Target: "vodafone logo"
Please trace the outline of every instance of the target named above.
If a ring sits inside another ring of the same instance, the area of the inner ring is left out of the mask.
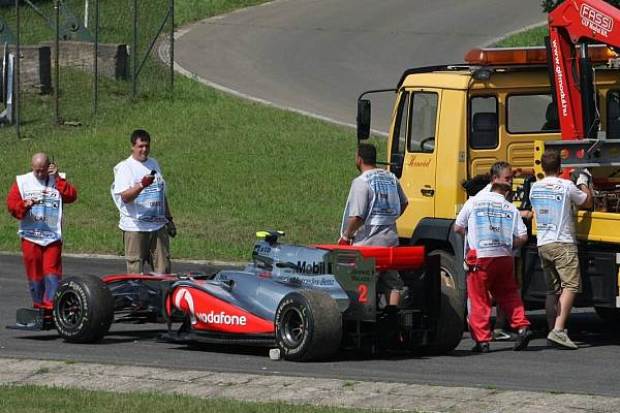
[[[587,4],[581,4],[580,11],[581,21],[582,25],[603,36],[607,37],[613,29],[613,19],[607,15]]]
[[[247,318],[244,316],[230,315],[223,312],[216,313],[212,311],[208,313],[199,313],[195,315],[200,321],[211,324],[231,325],[235,325],[244,326],[247,324]]]
[[[216,311],[212,310],[209,312],[196,311],[194,299],[190,291],[185,288],[180,288],[175,293],[173,298],[174,306],[180,310],[189,314],[190,316],[192,325],[195,325],[199,321],[209,324],[231,326],[247,326],[247,316],[231,315],[223,311]]]

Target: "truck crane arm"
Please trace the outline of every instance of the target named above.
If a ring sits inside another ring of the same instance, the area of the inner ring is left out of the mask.
[[[601,0],[567,0],[551,11],[548,16],[549,33],[548,54],[555,93],[554,97],[557,104],[562,140],[596,139],[599,120],[595,105],[595,96],[592,67],[588,55],[588,44],[594,42],[620,49],[620,10]]]

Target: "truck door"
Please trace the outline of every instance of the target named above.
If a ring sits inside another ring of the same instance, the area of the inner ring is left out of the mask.
[[[390,158],[392,163],[390,170],[400,178],[401,185],[409,200],[409,206],[397,223],[400,234],[410,233],[421,219],[427,217],[434,217],[435,209],[436,136],[438,107],[441,94],[439,90],[419,89],[410,89],[401,91],[398,107],[396,111],[392,138]]]

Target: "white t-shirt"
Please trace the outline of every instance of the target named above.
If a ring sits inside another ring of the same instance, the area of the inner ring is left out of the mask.
[[[576,243],[575,231],[574,206],[582,205],[587,199],[587,194],[577,188],[575,184],[571,181],[557,177],[547,177],[531,185],[530,200],[536,217],[537,237],[537,245],[542,246],[553,242],[570,243]]]
[[[124,231],[131,231],[150,232],[158,230],[168,223],[165,206],[165,194],[166,186],[159,165],[155,159],[149,158],[143,162],[137,161],[131,156],[125,160],[118,163],[114,168],[114,182],[111,189],[112,197],[120,213],[119,228]],[[143,189],[135,200],[129,203],[123,203],[120,194],[131,187],[136,185],[144,176],[149,174],[152,170],[156,171],[154,183]]]
[[[483,188],[477,193],[487,193],[491,192],[491,189],[493,184],[494,183],[490,182]]]
[[[492,188],[493,184],[494,183],[490,182],[482,189],[475,195],[477,195],[481,193],[490,193]],[[507,194],[506,199],[510,202],[512,202],[514,195],[514,194],[512,191]]]
[[[513,241],[514,237],[521,237],[527,234],[527,230],[516,207],[505,199],[501,194],[494,192],[481,192],[469,199],[458,214],[455,224],[467,229],[467,237],[466,241],[470,249],[475,249],[478,258],[508,256],[514,256]]]
[[[363,219],[364,223],[355,234],[353,241],[353,245],[367,245],[390,246],[398,245],[399,241],[396,226],[396,221],[401,214],[402,207],[407,204],[407,199],[396,176],[390,172],[379,168],[366,171],[354,179],[352,183],[343,215],[341,227],[341,235],[345,229],[350,217],[359,217]]]

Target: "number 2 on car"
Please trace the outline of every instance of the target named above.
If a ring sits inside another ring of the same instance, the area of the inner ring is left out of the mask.
[[[358,298],[358,302],[363,303],[367,303],[368,299],[368,286],[365,284],[359,284],[357,288],[357,290],[359,294]]]

